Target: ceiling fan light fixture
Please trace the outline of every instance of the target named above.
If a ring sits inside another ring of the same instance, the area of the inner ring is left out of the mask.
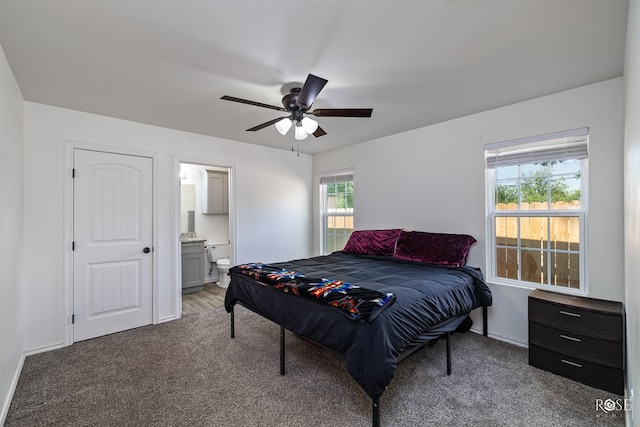
[[[245,130],[254,132],[274,125],[280,134],[285,135],[291,127],[295,124],[294,137],[298,140],[306,139],[310,133],[316,138],[324,136],[328,133],[319,126],[317,121],[307,117],[307,114],[317,117],[340,117],[371,118],[373,108],[322,108],[309,111],[317,97],[328,81],[312,74],[308,74],[304,84],[300,87],[291,87],[289,93],[282,97],[282,107],[255,101],[225,95],[221,97],[222,100],[231,101],[274,110],[289,114],[286,118],[278,117]]]
[[[317,130],[318,126],[318,122],[308,117],[304,117],[301,121],[302,126],[306,132],[308,134],[312,134]]]
[[[277,130],[280,134],[284,135],[287,133],[289,129],[292,125],[292,121],[288,118],[283,118],[283,119],[275,123],[275,126]]]
[[[294,135],[296,140],[303,140],[307,138],[308,134],[305,129],[301,122],[297,122],[295,128],[295,135]]]

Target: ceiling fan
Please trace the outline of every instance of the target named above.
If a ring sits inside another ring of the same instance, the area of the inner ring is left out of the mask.
[[[328,108],[309,111],[316,98],[328,81],[313,74],[309,74],[303,86],[291,88],[289,93],[282,98],[283,107],[276,106],[224,95],[220,99],[242,103],[289,113],[288,116],[276,118],[248,129],[246,131],[257,131],[273,124],[283,136],[294,125],[294,135],[296,139],[301,140],[312,134],[317,138],[327,134],[317,123],[318,122],[306,116],[311,115],[318,117],[354,117],[367,118],[371,117],[372,109],[353,108],[349,109]]]

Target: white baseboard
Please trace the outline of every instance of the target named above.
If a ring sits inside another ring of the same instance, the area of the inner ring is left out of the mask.
[[[524,343],[513,339],[512,338],[494,334],[490,333],[488,335],[489,339],[490,338],[509,343],[515,345],[519,347],[528,348],[528,343]],[[483,333],[481,329],[477,329],[472,327],[469,331],[482,335]]]
[[[158,319],[158,321],[154,324],[158,324],[167,322],[179,319],[180,318],[175,315],[170,315]]]
[[[24,356],[28,356],[50,351],[66,347],[65,346],[64,342],[59,344],[51,345],[45,347],[29,350],[24,351]]]
[[[23,353],[20,359],[12,380],[10,387],[2,407],[2,411],[0,413],[0,426],[4,426],[11,402],[15,392],[20,376],[24,363],[26,355]]]

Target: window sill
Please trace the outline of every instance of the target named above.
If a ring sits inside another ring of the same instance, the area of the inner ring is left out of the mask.
[[[567,288],[558,286],[540,285],[536,285],[522,282],[512,281],[505,281],[493,278],[487,278],[485,283],[492,285],[496,285],[509,287],[529,290],[532,291],[539,289],[547,291],[570,295],[581,296],[588,296],[587,290],[583,289],[579,289]]]

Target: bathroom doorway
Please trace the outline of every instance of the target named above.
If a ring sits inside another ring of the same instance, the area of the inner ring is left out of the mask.
[[[179,193],[180,253],[181,289],[181,313],[189,313],[222,305],[228,281],[226,273],[234,258],[234,250],[233,215],[234,211],[233,196],[233,166],[196,163],[180,160],[179,165],[180,180]]]

